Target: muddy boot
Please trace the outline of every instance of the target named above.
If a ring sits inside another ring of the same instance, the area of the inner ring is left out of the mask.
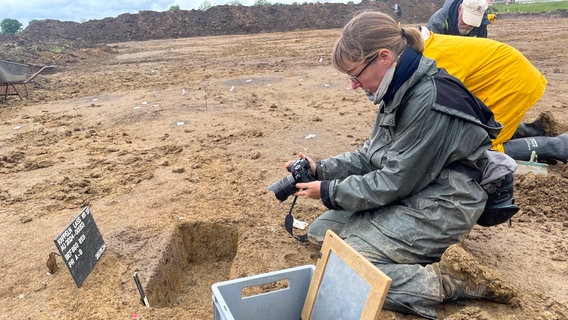
[[[538,119],[531,123],[527,123],[523,122],[517,127],[517,129],[511,139],[516,139],[525,137],[542,136],[546,136],[543,125],[541,124],[539,119]]]
[[[469,299],[488,300],[499,303],[510,303],[516,296],[515,290],[511,287],[505,284],[503,280],[493,273],[491,269],[481,265],[476,261],[474,257],[459,246],[453,246],[448,249],[453,257],[448,260],[433,264],[433,266],[441,281],[443,300],[444,302],[465,299]]]
[[[542,112],[537,119],[532,122],[528,123],[524,122],[520,124],[511,139],[514,139],[526,137],[547,136],[554,136],[558,135],[558,131],[557,127],[558,125],[551,112]]]
[[[520,123],[511,139],[523,138],[524,137],[542,136],[546,136],[546,133],[544,129],[544,126],[538,117],[536,120],[530,123],[524,122]]]
[[[547,137],[543,136],[514,139],[510,140],[504,144],[504,152],[515,160],[529,161],[531,156],[532,151],[535,151],[537,156],[538,161],[542,162],[559,161],[566,163],[568,159],[568,134],[564,134],[554,137]]]

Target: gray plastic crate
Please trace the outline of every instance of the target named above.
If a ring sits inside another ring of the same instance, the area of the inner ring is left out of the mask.
[[[212,285],[212,295],[215,320],[282,320],[299,319],[315,267],[311,265],[302,266],[221,282]],[[243,297],[243,288],[260,286],[284,280],[288,280],[288,286],[285,288],[250,296]]]

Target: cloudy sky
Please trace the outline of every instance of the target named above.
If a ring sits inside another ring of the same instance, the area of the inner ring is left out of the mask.
[[[107,17],[116,17],[121,14],[126,13],[137,13],[144,10],[157,11],[159,12],[168,10],[173,5],[177,5],[183,10],[198,9],[206,1],[214,6],[231,3],[235,0],[156,0],[152,1],[148,0],[89,0],[1,0],[0,11],[0,21],[6,18],[15,19],[22,23],[24,28],[27,26],[30,20],[36,20],[51,19],[63,21],[68,21],[83,22],[96,19],[103,19]],[[268,0],[269,3],[290,3],[319,2],[315,0]],[[249,6],[254,4],[256,0],[238,0],[239,4]],[[341,0],[322,0],[321,2],[344,2]]]

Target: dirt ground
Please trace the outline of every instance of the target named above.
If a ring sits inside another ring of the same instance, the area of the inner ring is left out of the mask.
[[[233,36],[223,36],[121,43],[50,57],[59,62],[56,69],[35,79],[29,86],[30,97],[21,101],[15,96],[0,104],[0,247],[0,319],[213,319],[211,285],[224,280],[316,263],[318,248],[292,239],[282,226],[291,201],[280,203],[266,187],[286,175],[283,165],[303,151],[317,159],[360,147],[368,135],[377,110],[361,92],[351,91],[345,77],[331,68],[329,55],[340,29]],[[507,224],[489,228],[475,227],[463,246],[477,261],[454,257],[457,263],[481,263],[514,288],[520,299],[510,306],[472,300],[439,306],[439,319],[568,319],[568,180],[563,177],[563,163],[549,166],[549,176],[517,175],[515,198],[522,211]],[[568,53],[564,39],[568,36],[568,18],[525,17],[500,20],[489,28],[490,37],[515,46],[529,58],[548,79],[547,93],[525,117],[529,122],[545,111],[551,112],[561,128],[568,126]],[[56,250],[53,239],[88,205],[108,248],[81,287],[77,288],[61,257],[56,258],[60,270],[50,275],[45,264],[49,253]],[[325,209],[321,203],[301,199],[294,210],[296,217],[309,223]],[[153,307],[142,306],[132,275],[137,271]],[[383,319],[415,319],[419,318],[383,311]]]

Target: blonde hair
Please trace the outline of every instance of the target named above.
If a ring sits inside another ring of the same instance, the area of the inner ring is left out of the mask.
[[[384,13],[376,11],[365,11],[352,18],[345,26],[340,37],[336,42],[332,55],[332,62],[334,67],[339,71],[345,73],[352,71],[354,61],[356,66],[367,61],[372,57],[381,49],[385,48],[395,53],[397,56],[408,46],[412,47],[416,52],[423,53],[424,45],[419,31],[415,28],[410,28],[407,30],[398,27],[397,22],[391,17]]]

